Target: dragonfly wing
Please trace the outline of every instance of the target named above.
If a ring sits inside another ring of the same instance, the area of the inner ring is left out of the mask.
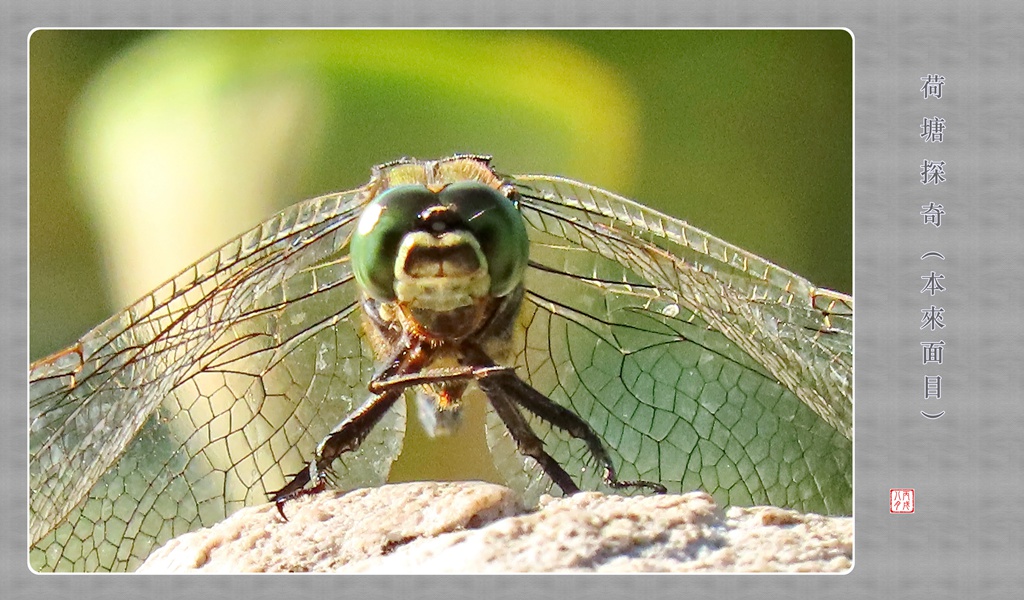
[[[607,444],[622,480],[641,479],[660,482],[677,492],[703,488],[725,504],[767,503],[832,513],[850,513],[852,504],[852,298],[813,286],[806,280],[684,223],[597,188],[553,177],[526,176],[513,179],[524,198],[521,207],[531,235],[531,268],[527,274],[528,298],[520,321],[524,342],[515,367],[536,389],[582,416]],[[586,489],[599,489],[599,472],[587,459],[583,446],[532,418],[550,451]],[[501,470],[531,495],[546,490],[546,482],[527,461],[510,461],[515,452],[494,416],[488,431]]]
[[[366,397],[366,383],[373,373],[373,351],[358,318],[358,291],[347,259],[349,235],[367,196],[364,189],[317,198],[294,205],[223,247],[83,337],[75,347],[32,365],[30,375],[30,525],[33,566],[41,570],[115,570],[135,568],[155,546],[175,535],[216,522],[240,507],[264,502],[311,458],[319,439]],[[397,411],[364,444],[360,452],[346,458],[345,485],[380,485],[401,448],[405,412]]]

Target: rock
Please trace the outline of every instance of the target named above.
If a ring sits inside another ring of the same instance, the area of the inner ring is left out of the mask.
[[[153,553],[138,572],[330,572],[403,573],[775,571],[844,572],[852,568],[852,517],[825,517],[770,507],[730,508],[724,515],[710,496],[702,492],[632,498],[585,492],[566,498],[545,498],[535,511],[521,507],[513,491],[493,484],[420,482],[343,492],[327,492],[286,503],[287,522],[282,520],[273,504],[242,509],[213,527],[180,536]]]

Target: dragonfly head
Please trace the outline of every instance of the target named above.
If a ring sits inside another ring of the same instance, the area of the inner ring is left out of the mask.
[[[364,292],[378,301],[396,303],[421,327],[437,335],[456,337],[472,333],[472,325],[482,323],[484,307],[493,306],[492,300],[507,296],[521,284],[528,259],[528,239],[523,220],[515,204],[500,190],[476,179],[439,185],[405,184],[386,189],[370,201],[362,213],[351,241],[350,256],[354,274]]]

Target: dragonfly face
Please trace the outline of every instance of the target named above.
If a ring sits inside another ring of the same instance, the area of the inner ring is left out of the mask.
[[[85,336],[74,347],[30,365],[30,444],[32,564],[40,570],[121,570],[135,567],[156,544],[274,495],[281,503],[330,479],[343,488],[382,484],[401,447],[406,392],[417,398],[426,429],[441,433],[458,425],[459,406],[479,400],[490,405],[487,435],[497,469],[529,500],[546,491],[589,489],[707,490],[723,504],[770,504],[847,515],[852,506],[852,298],[826,290],[704,232],[602,190],[551,176],[498,177],[484,157],[458,156],[435,161],[404,160],[379,166],[367,186],[301,202],[236,239]]]

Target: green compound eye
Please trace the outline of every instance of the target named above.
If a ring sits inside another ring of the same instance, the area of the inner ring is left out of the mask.
[[[368,204],[361,215],[351,240],[350,256],[353,272],[360,286],[373,297],[380,300],[395,300],[394,271],[398,248],[404,235],[417,228],[420,214],[427,208],[438,205],[438,197],[421,185],[404,185],[387,190]]]
[[[496,190],[482,183],[474,181],[465,181],[448,185],[438,195],[442,204],[453,210],[461,217],[470,233],[476,238],[488,263],[488,271],[491,278],[490,293],[497,297],[505,296],[516,288],[521,282],[528,262],[529,242],[523,219],[513,202]]]
[[[428,209],[444,206],[455,218],[454,227],[466,230],[475,237],[486,260],[491,281],[489,292],[496,297],[506,296],[521,283],[528,260],[529,242],[522,217],[512,202],[495,189],[473,180],[448,185],[437,195],[420,185],[404,185],[387,190],[368,204],[360,217],[351,241],[350,258],[354,275],[364,290],[376,299],[390,301],[395,300],[395,266],[399,248],[405,235],[424,226],[423,219]]]

